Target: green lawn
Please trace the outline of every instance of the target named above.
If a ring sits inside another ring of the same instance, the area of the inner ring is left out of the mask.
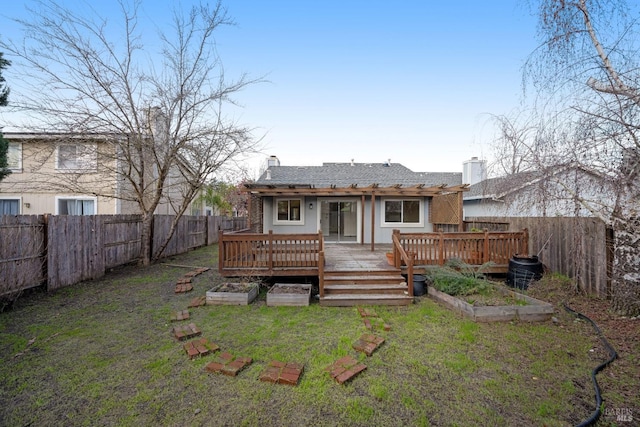
[[[235,355],[253,357],[254,363],[234,378],[204,372],[204,367],[214,355],[190,361],[171,333],[170,313],[187,308],[189,301],[223,280],[216,273],[216,245],[173,258],[166,263],[214,267],[193,280],[194,292],[174,295],[174,284],[189,269],[159,264],[147,268],[133,267],[120,268],[100,280],[79,284],[51,294],[37,293],[18,299],[13,309],[0,314],[0,425],[248,425],[318,425],[379,426],[424,425],[495,426],[534,425],[563,426],[578,423],[594,409],[589,371],[605,357],[600,351],[590,352],[597,342],[588,326],[559,311],[560,327],[550,323],[477,324],[464,319],[423,296],[410,307],[375,307],[375,311],[392,329],[375,331],[387,341],[370,357],[358,354],[350,347],[366,330],[356,308],[320,307],[315,301],[308,307],[266,307],[264,288],[256,301],[248,306],[207,306],[191,309],[191,319],[208,339]],[[270,360],[304,363],[305,370],[297,387],[264,383],[257,379]],[[345,385],[336,384],[323,369],[345,354],[358,357],[369,368]]]

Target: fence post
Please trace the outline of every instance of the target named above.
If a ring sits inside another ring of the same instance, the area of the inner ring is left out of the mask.
[[[523,234],[521,246],[521,251],[522,255],[527,256],[529,255],[529,243],[528,228],[524,228],[522,231]]]
[[[205,247],[209,246],[209,242],[208,225],[209,221],[207,216],[203,216],[204,224],[204,231],[205,235],[204,244]]]
[[[218,234],[218,255],[219,273],[222,273],[224,266],[224,262],[225,246],[223,238],[223,233],[225,232],[221,229],[219,229]]]
[[[49,247],[48,243],[49,221],[49,214],[44,214],[42,222],[43,243],[42,262],[42,273],[45,283],[48,291],[49,289],[49,278],[48,259]]]

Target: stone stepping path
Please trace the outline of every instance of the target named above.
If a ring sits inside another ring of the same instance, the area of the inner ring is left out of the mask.
[[[205,371],[213,373],[220,373],[229,376],[236,376],[239,372],[252,363],[252,359],[249,357],[237,357],[237,358],[230,353],[224,352],[218,356],[217,360],[211,362],[205,366]]]
[[[182,341],[201,335],[201,331],[193,322],[188,325],[180,326],[175,326],[172,331],[175,338]]]
[[[184,344],[183,347],[189,358],[189,359],[193,359],[197,357],[201,357],[220,350],[219,346],[205,338],[201,338],[196,340],[190,341]]]
[[[195,298],[191,300],[190,304],[187,306],[190,308],[194,308],[206,305],[206,295],[204,295]]]
[[[170,320],[173,321],[179,321],[186,320],[190,318],[190,314],[188,310],[181,310],[176,312],[172,313]]]
[[[385,342],[384,338],[371,334],[363,334],[358,341],[355,342],[352,346],[354,350],[359,351],[364,353],[368,356],[371,356],[376,349]]]
[[[304,366],[297,363],[287,363],[274,360],[270,362],[259,378],[260,381],[281,384],[296,386],[304,370]]]
[[[342,384],[351,379],[363,371],[367,369],[367,366],[359,362],[351,356],[344,356],[325,369],[331,376],[334,380],[340,384]]]

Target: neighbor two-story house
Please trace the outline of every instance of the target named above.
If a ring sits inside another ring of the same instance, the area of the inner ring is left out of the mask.
[[[113,141],[122,136],[106,135],[74,135],[59,133],[5,133],[4,138],[9,141],[8,166],[13,172],[0,182],[0,214],[10,215],[47,214],[64,215],[133,214],[139,213],[139,208],[132,190],[132,184],[123,177],[133,165],[118,152],[118,144]],[[181,177],[177,174],[171,174],[164,187],[165,197],[156,210],[155,214],[174,214],[172,206],[176,206],[181,197]],[[154,170],[150,168],[145,171],[148,185],[153,185]]]

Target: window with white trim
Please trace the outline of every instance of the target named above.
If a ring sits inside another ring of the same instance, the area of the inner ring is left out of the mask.
[[[383,225],[398,225],[419,226],[423,224],[422,203],[420,199],[389,199],[383,201],[383,210],[384,214],[383,221]]]
[[[7,166],[9,170],[16,171],[22,171],[22,143],[18,142],[9,142],[8,146],[7,157]]]
[[[97,148],[95,143],[84,143],[82,144],[61,144],[57,146],[56,165],[56,170],[71,171],[80,171],[97,170]]]
[[[19,198],[11,199],[0,199],[0,215],[20,215],[20,204],[21,200]]]
[[[56,200],[56,211],[58,215],[96,215],[96,198],[68,198],[58,197]]]
[[[274,220],[277,223],[302,223],[303,219],[303,204],[302,199],[276,199],[276,210]]]

